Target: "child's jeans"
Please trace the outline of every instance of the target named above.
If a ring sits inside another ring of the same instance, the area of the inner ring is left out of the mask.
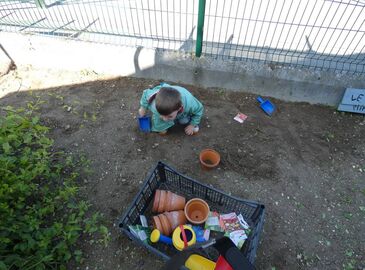
[[[191,118],[187,116],[185,117],[184,117],[180,119],[177,120],[178,123],[182,125],[184,125],[188,124],[191,120]]]
[[[187,116],[177,120],[178,123],[182,125],[187,125],[191,120],[191,118]],[[195,133],[199,131],[199,126],[195,126],[197,127],[194,127],[193,132]]]

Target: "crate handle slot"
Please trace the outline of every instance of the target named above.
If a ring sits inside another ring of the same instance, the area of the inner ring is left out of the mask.
[[[157,168],[159,177],[161,181],[162,182],[166,182],[166,179],[165,166],[162,162],[158,162]]]

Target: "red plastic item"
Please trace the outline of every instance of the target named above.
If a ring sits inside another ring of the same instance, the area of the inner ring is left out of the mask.
[[[233,269],[230,265],[224,258],[223,256],[219,256],[219,257],[216,263],[215,270],[233,270]]]

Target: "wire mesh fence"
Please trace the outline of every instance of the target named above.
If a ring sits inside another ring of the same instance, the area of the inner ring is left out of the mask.
[[[283,64],[295,67],[311,67],[316,69],[358,73],[365,73],[365,0],[320,0],[316,1],[306,0],[186,0],[34,0],[11,1],[0,1],[0,31],[27,33],[106,43],[181,51],[194,53],[196,49],[198,13],[199,1],[205,1],[205,10],[199,12],[205,19],[203,35],[202,54],[206,56],[237,61],[257,61],[273,64]]]
[[[217,57],[249,60],[250,61],[262,61],[268,63],[285,63],[295,66],[307,66],[319,69],[332,69],[342,71],[357,72],[364,73],[365,63],[365,42],[364,38],[365,30],[364,22],[365,18],[365,1],[356,0],[336,1],[324,0],[320,1],[282,0],[248,0],[244,1],[236,0],[210,0],[207,2],[206,15],[204,53]]]

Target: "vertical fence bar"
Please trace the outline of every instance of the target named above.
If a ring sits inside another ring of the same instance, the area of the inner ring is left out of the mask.
[[[203,38],[204,19],[205,17],[205,8],[206,0],[199,0],[198,19],[197,35],[196,50],[196,57],[201,57]]]
[[[241,36],[243,23],[245,18],[244,17],[244,13],[241,21],[241,23],[238,37],[237,44],[234,55],[234,57],[237,57],[237,52],[239,44],[240,38]],[[245,0],[244,11],[246,10],[247,2],[247,0]],[[241,55],[240,57],[242,57],[242,52]]]
[[[39,8],[46,8],[46,5],[44,0],[35,0],[35,5]]]

